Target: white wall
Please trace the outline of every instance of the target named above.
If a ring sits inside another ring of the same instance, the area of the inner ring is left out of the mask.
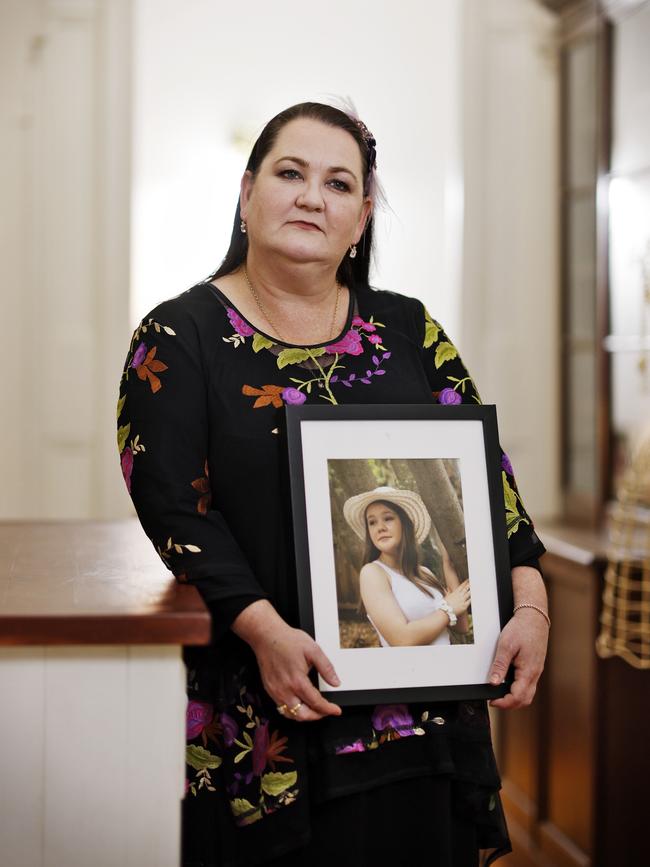
[[[393,213],[382,214],[376,285],[421,297],[453,331],[457,321],[460,216],[458,209],[459,133],[458,69],[461,3],[452,0],[351,2],[332,0],[325,5],[282,0],[263,4],[223,4],[207,0],[136,0],[135,5],[133,251],[133,321],[142,316],[156,301],[174,295],[211,273],[222,259],[229,241],[240,178],[252,142],[270,116],[296,102],[350,96],[378,142],[378,167]]]
[[[2,371],[2,431],[0,435],[0,518],[73,517],[107,517],[125,512],[126,505],[115,449],[114,421],[117,385],[125,352],[124,337],[128,329],[128,238],[129,0],[3,0],[0,11],[0,170],[3,184],[0,205],[0,239],[3,267],[1,365]]]
[[[627,447],[650,423],[650,53],[650,2],[630,12],[621,12],[615,30],[614,53],[613,100],[614,110],[610,194],[610,280],[612,348],[612,373],[613,425],[615,433]]]
[[[459,341],[470,370],[474,370],[483,400],[498,405],[501,441],[512,460],[525,503],[535,518],[554,517],[559,510],[559,411],[558,388],[559,324],[558,211],[559,176],[558,153],[558,72],[555,17],[533,0],[465,0],[463,55],[463,161],[465,196],[462,293]]]
[[[114,445],[114,405],[119,374],[129,338],[129,289],[132,322],[160,299],[176,294],[214,269],[225,252],[241,174],[250,143],[270,115],[297,100],[351,96],[378,140],[379,170],[392,210],[379,218],[377,284],[421,297],[457,340],[487,399],[498,402],[504,443],[512,454],[528,505],[536,514],[553,512],[555,492],[556,386],[555,93],[551,17],[531,0],[416,0],[346,3],[334,0],[326,7],[288,2],[234,6],[203,0],[1,0],[0,5],[0,241],[3,258],[2,322],[7,323],[0,346],[3,422],[0,433],[0,517],[116,517],[130,512]]]

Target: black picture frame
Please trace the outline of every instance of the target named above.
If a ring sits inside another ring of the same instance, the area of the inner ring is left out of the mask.
[[[512,614],[513,603],[496,410],[493,405],[402,405],[288,406],[287,425],[300,624],[317,641],[336,669],[342,685],[334,689],[319,676],[314,678],[321,692],[340,705],[500,698],[509,691],[511,672],[505,682],[495,687],[486,681],[499,633]],[[395,466],[411,480],[411,487],[429,491],[427,510],[433,514],[432,533],[438,540],[431,553],[440,565],[440,553],[445,547],[459,577],[467,574],[472,592],[471,643],[466,634],[459,638],[449,629],[449,641],[423,646],[375,646],[383,638],[370,620],[370,626],[347,598],[355,592],[348,575],[354,555],[351,546],[341,555],[344,537],[351,536],[339,519],[342,489],[349,494],[372,469],[374,482],[382,472],[397,478]],[[463,573],[462,544],[458,541],[456,499],[460,503],[467,573]],[[442,542],[441,525],[453,542]],[[445,477],[457,495],[455,501]]]

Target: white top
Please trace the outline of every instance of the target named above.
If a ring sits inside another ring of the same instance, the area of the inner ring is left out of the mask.
[[[373,562],[378,565],[388,574],[391,584],[391,589],[400,608],[409,622],[420,619],[439,610],[444,598],[441,592],[432,586],[428,592],[424,592],[418,586],[401,574],[377,559]],[[434,645],[450,645],[449,631],[446,628],[429,644]],[[382,646],[390,647],[369,616],[370,621],[377,632]]]

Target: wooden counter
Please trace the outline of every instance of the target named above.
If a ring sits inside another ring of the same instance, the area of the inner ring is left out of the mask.
[[[180,859],[180,801],[184,794],[185,680],[182,646],[209,643],[211,620],[194,587],[179,584],[163,565],[136,520],[105,523],[0,523],[0,838],[1,867],[179,867]]]
[[[0,523],[0,645],[157,644],[207,644],[210,638],[210,617],[196,590],[191,586],[179,584],[161,562],[137,520],[116,522]]]
[[[619,658],[599,659],[594,648],[600,629],[601,596],[606,562],[607,540],[605,534],[566,526],[537,526],[537,530],[548,551],[541,560],[548,591],[552,625],[547,662],[533,706],[511,713],[498,714],[498,752],[503,781],[504,801],[515,852],[504,861],[512,867],[634,867],[647,862],[645,835],[647,820],[646,780],[650,774],[650,752],[644,748],[650,711],[650,671],[638,671]]]

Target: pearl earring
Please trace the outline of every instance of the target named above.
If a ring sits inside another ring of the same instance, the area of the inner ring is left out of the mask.
[[[355,244],[352,244],[349,251],[349,256],[352,260],[356,257],[357,253],[357,249]]]
[[[240,223],[240,230],[243,234],[247,234],[247,229],[246,222],[242,219]]]

